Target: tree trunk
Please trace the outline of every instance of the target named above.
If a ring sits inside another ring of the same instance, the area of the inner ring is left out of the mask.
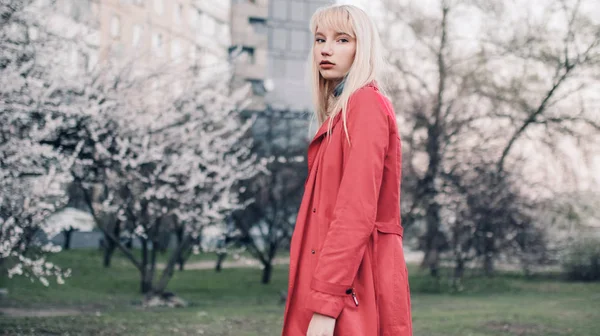
[[[140,276],[141,276],[140,289],[142,294],[148,294],[152,289],[151,282],[148,278],[150,272],[148,268],[148,239],[140,238],[142,250],[142,270]]]
[[[265,284],[269,284],[271,279],[273,265],[272,267],[272,260],[273,259],[269,260],[268,261],[264,266],[262,277],[262,283]]]
[[[484,274],[489,277],[494,275],[494,255],[489,252],[485,254],[484,259]]]
[[[64,239],[63,249],[66,250],[70,250],[71,240],[74,229],[70,228],[68,229],[63,231],[64,237],[65,241]]]
[[[442,246],[442,237],[439,228],[440,223],[439,206],[436,202],[432,201],[427,207],[426,218],[427,230],[424,239],[424,245],[425,255],[421,267],[424,268],[429,268],[431,276],[435,277],[439,277],[439,256]],[[434,195],[432,195],[430,199],[433,199]]]
[[[454,271],[453,284],[453,288],[458,291],[462,289],[462,281],[464,274],[465,264],[464,260],[460,257],[456,257],[456,263]]]
[[[111,264],[112,255],[113,255],[115,248],[114,244],[108,243],[107,241],[108,246],[105,247],[104,252],[103,265],[105,268],[109,268]]]
[[[215,269],[216,272],[220,272],[222,269],[222,265],[227,256],[227,253],[225,252],[223,253],[218,253],[218,256],[216,264]]]
[[[125,244],[125,247],[130,250],[133,248],[133,238],[129,237]]]
[[[109,268],[110,266],[112,257],[117,246],[116,242],[111,239],[106,234],[105,237],[104,259],[103,264],[105,268]],[[113,236],[117,239],[119,239],[120,235],[120,220],[116,220],[114,225],[113,232]]]
[[[182,245],[184,233],[183,226],[182,226],[176,231],[176,235],[178,246]],[[179,255],[177,261],[179,271],[183,271],[184,269],[185,259],[183,251]]]
[[[156,293],[163,293],[168,283],[172,277],[174,272],[175,264],[176,264],[180,254],[189,247],[192,241],[191,236],[187,235],[184,239],[176,248],[168,261],[166,266],[162,273],[161,277],[154,289]]]

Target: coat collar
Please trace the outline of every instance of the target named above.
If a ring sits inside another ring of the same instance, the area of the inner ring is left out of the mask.
[[[310,144],[314,143],[316,141],[322,137],[327,132],[329,123],[331,117],[329,117],[322,123],[320,127],[317,131]],[[332,121],[332,130],[333,128],[341,118],[341,113],[338,113],[334,118]]]
[[[316,134],[311,141],[309,145],[309,146],[314,142],[320,138],[327,132],[329,120],[331,118],[327,118],[321,125]],[[377,83],[373,80],[365,85],[365,87],[372,87],[376,89],[377,90],[379,90]],[[341,118],[341,112],[334,117],[334,118],[332,122],[332,130],[333,128]]]

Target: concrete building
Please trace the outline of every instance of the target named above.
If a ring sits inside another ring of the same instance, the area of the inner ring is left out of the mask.
[[[215,1],[199,0],[58,0],[56,4],[67,14],[77,19],[85,20],[91,25],[97,25],[99,32],[99,51],[97,57],[100,62],[111,57],[122,58],[143,63],[160,63],[179,62],[183,60],[192,60],[206,66],[225,61],[230,43],[230,1],[224,0]]]
[[[309,20],[317,8],[336,2],[331,0],[234,0],[232,4],[232,51],[236,45],[246,54],[247,64],[237,64],[236,73],[238,77],[253,84],[255,99],[259,103],[253,105],[254,109],[261,110],[268,107],[280,110],[306,111],[312,108],[305,76],[306,72],[305,66],[312,42],[309,29]]]
[[[271,0],[269,14],[269,45],[267,77],[273,81],[273,90],[268,93],[266,99],[269,104],[277,109],[306,110],[312,109],[312,103],[306,77],[306,66],[313,40],[309,30],[309,21],[316,9],[334,3],[334,0]]]

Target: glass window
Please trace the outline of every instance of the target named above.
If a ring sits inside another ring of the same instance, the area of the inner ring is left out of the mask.
[[[152,43],[154,54],[158,56],[162,56],[162,52],[163,38],[161,33],[154,33],[152,37]]]
[[[292,30],[291,33],[291,41],[290,39],[291,49],[294,51],[306,51],[310,48],[308,48],[308,44],[309,40],[308,39],[308,32],[299,30]]]
[[[304,74],[304,62],[302,61],[289,59],[289,60],[284,61],[286,62],[286,74],[287,74],[286,78],[289,79],[302,79]]]
[[[142,33],[142,29],[140,25],[136,24],[133,28],[132,43],[133,46],[137,46],[140,44]]]
[[[242,47],[242,56],[243,54],[249,64],[255,64],[255,49],[252,47]]]
[[[286,50],[287,46],[288,36],[288,32],[286,29],[278,28],[274,28],[272,31],[271,42],[274,49],[282,50]]]
[[[272,76],[276,78],[285,78],[287,74],[286,73],[286,65],[285,60],[284,60],[280,58],[274,58],[272,61],[273,67],[273,71]]]
[[[304,22],[307,18],[306,11],[306,2],[292,1],[291,4],[291,19],[294,21],[300,22]]]
[[[156,13],[160,15],[162,15],[162,14],[164,10],[163,4],[163,0],[154,0],[154,8]]]
[[[120,33],[120,20],[118,16],[114,15],[111,18],[110,29],[110,33],[112,37],[119,37]]]
[[[183,9],[183,4],[179,3],[180,4],[176,4],[174,12],[174,18],[175,24],[180,24],[182,23]]]
[[[288,10],[287,1],[277,0],[273,0],[272,3],[272,14],[274,18],[282,20],[286,20],[288,17],[287,12]]]
[[[189,12],[189,18],[190,24],[192,27],[196,27],[198,23],[199,19],[199,14],[197,10],[192,7],[191,8]]]
[[[266,19],[262,18],[250,17],[249,22],[253,29],[257,34],[266,34],[267,32],[267,24]]]
[[[175,61],[175,62],[179,62],[181,59],[181,44],[179,40],[178,39],[174,39],[171,44],[171,59]]]

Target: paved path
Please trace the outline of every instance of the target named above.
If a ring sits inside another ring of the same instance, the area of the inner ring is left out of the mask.
[[[228,260],[224,261],[222,267],[225,268],[261,268],[262,264],[258,260],[250,258],[241,258],[237,260]],[[216,264],[216,260],[205,260],[203,261],[189,262],[185,264],[185,270],[199,270],[214,269]],[[407,263],[414,264],[419,264],[423,257],[423,253],[419,252],[405,251],[405,259]],[[289,264],[289,257],[275,257],[273,264],[276,265],[284,265]],[[166,264],[158,264],[157,268],[164,268]]]

